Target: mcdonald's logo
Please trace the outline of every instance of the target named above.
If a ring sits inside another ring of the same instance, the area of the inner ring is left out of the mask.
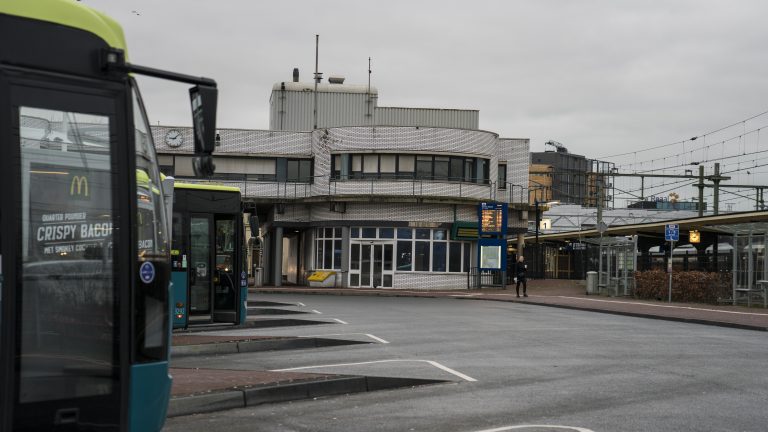
[[[88,181],[87,176],[73,176],[70,187],[70,196],[78,195],[87,197],[89,196]]]

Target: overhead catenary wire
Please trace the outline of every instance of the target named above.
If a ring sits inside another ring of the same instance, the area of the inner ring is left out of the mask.
[[[716,129],[703,134],[697,135],[687,139],[670,143],[650,147],[623,153],[601,156],[597,159],[604,159],[635,154],[667,147],[684,144],[689,141],[694,141],[696,140],[730,128],[762,116],[768,114],[768,110],[767,110],[740,121]]]

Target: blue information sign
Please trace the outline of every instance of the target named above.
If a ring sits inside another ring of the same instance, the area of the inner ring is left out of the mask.
[[[483,236],[484,234],[499,235],[506,235],[507,227],[507,217],[508,207],[507,203],[486,203],[484,202],[479,204],[478,209],[478,232],[479,236]]]
[[[668,224],[666,225],[665,226],[665,240],[668,241],[679,241],[679,225],[675,224]]]

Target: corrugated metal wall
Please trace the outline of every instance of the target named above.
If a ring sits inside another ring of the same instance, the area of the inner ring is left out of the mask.
[[[421,108],[377,107],[378,94],[374,88],[371,93],[361,92],[359,86],[352,86],[353,91],[342,91],[344,86],[322,85],[317,92],[318,114],[318,128],[353,126],[372,126],[370,125],[436,127],[470,129],[478,129],[479,121],[479,110],[470,110]],[[270,101],[270,130],[307,131],[314,129],[314,92],[307,86],[299,90],[287,90],[273,89]]]
[[[375,125],[407,126],[438,127],[470,129],[478,129],[479,121],[479,111],[474,110],[441,109],[419,108],[385,107],[377,107],[375,114]]]
[[[373,124],[373,118],[377,97],[375,93],[370,94],[355,92],[336,92],[325,90],[327,91],[318,91],[317,97],[318,109],[318,128],[345,126],[363,126]],[[273,90],[270,102],[270,129],[274,130],[297,131],[309,131],[313,129],[314,124],[314,91],[289,91]],[[367,108],[370,102],[371,108]]]

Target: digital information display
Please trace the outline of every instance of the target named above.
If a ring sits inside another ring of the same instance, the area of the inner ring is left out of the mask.
[[[506,234],[507,226],[507,217],[508,207],[507,203],[480,203],[478,207],[479,235],[487,234],[502,235]]]

